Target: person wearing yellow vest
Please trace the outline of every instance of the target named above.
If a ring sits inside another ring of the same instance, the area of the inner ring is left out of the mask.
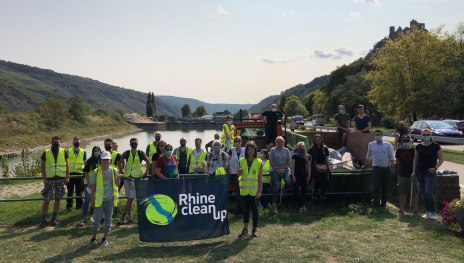
[[[118,186],[123,175],[118,173],[118,169],[111,165],[111,153],[107,151],[101,152],[100,161],[101,167],[95,169],[92,173],[89,184],[91,191],[91,201],[95,208],[94,215],[94,221],[92,225],[92,234],[91,245],[96,246],[97,244],[96,237],[101,220],[104,216],[105,220],[104,233],[101,243],[102,247],[108,245],[108,234],[111,229],[113,209],[118,204],[119,198]]]
[[[130,144],[131,150],[128,150],[123,153],[120,162],[120,166],[123,167],[124,181],[125,179],[124,185],[125,193],[127,200],[125,208],[122,214],[120,219],[119,224],[125,224],[127,221],[132,222],[131,213],[133,200],[136,198],[135,182],[134,179],[139,179],[146,174],[149,168],[149,163],[148,158],[144,152],[137,149],[138,145],[138,140],[135,138],[130,138]],[[142,163],[145,162],[145,171],[144,171]],[[126,214],[127,216],[127,220],[126,222]]]
[[[158,144],[160,143],[162,136],[160,132],[158,131],[157,130],[154,134],[154,138],[155,140],[150,142],[147,146],[145,151],[150,161],[150,165],[149,174],[153,174],[150,172],[154,169],[154,165],[152,161],[153,157],[158,151]]]
[[[87,215],[93,216],[94,206],[90,207],[91,195],[89,184],[90,180],[90,175],[95,169],[100,167],[100,162],[101,148],[98,146],[94,146],[91,151],[91,155],[86,161],[84,168],[84,195],[85,197],[82,209],[82,215],[81,220],[79,224],[80,226],[84,226],[87,222]]]
[[[118,169],[120,172],[122,169],[122,167],[120,167],[120,163],[121,155],[118,151],[113,148],[113,140],[110,138],[108,138],[104,140],[104,145],[105,151],[107,151],[111,153],[111,166]]]
[[[221,150],[221,143],[219,140],[215,140],[212,145],[212,149],[210,153],[208,154],[207,159],[207,171],[208,175],[212,176],[216,176],[225,175],[228,173],[229,165],[228,161],[227,154]]]
[[[270,169],[269,152],[265,149],[261,149],[260,155],[258,154],[263,163],[263,189],[262,193],[266,193],[269,192],[270,188],[271,178],[269,174]],[[271,202],[269,198],[263,195],[262,195],[259,201],[258,208],[267,208],[271,209]]]
[[[72,177],[67,185],[67,203],[66,207],[69,211],[73,205],[73,201],[72,197],[75,189],[76,198],[76,209],[81,209],[83,202],[82,198],[83,186],[83,172],[85,161],[87,158],[85,150],[82,148],[80,148],[80,140],[77,136],[73,140],[73,148],[68,149],[69,164],[70,174]]]
[[[245,157],[240,159],[238,172],[240,189],[240,194],[243,199],[243,221],[244,225],[239,237],[243,237],[248,234],[249,212],[252,211],[252,237],[257,237],[258,213],[257,201],[261,197],[262,191],[262,160],[257,157],[257,147],[254,141],[248,141],[245,147]]]
[[[44,196],[42,208],[42,217],[41,226],[43,227],[47,225],[47,217],[50,200],[54,199],[53,214],[50,223],[53,226],[58,226],[57,215],[60,205],[60,201],[63,197],[65,193],[65,189],[64,185],[69,182],[69,166],[67,153],[60,145],[61,140],[57,135],[51,139],[51,149],[44,151],[41,157],[41,173],[43,178],[44,188],[42,191],[42,195]]]
[[[245,150],[242,146],[242,139],[239,135],[234,138],[234,147],[228,152],[229,160],[229,173],[230,177],[229,190],[234,191],[234,195],[236,200],[236,214],[242,214],[243,208],[241,201],[239,188],[238,177],[239,160],[245,156]]]
[[[207,155],[206,151],[202,149],[202,139],[200,138],[196,138],[195,141],[195,149],[192,150],[192,154],[190,154],[189,165],[188,163],[189,170],[189,174],[205,174],[206,172],[206,159]]]
[[[224,125],[223,123],[222,129],[221,142],[225,149],[224,151],[226,152],[230,151],[232,142],[235,134],[235,126],[231,123],[233,123],[233,117],[229,115],[226,119],[226,123]]]
[[[180,140],[180,147],[174,149],[173,155],[177,158],[178,164],[178,168],[179,174],[188,174],[189,172],[188,162],[192,153],[192,148],[185,145],[187,144],[186,140],[183,136]]]

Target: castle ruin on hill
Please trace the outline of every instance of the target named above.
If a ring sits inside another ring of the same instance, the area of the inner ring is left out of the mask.
[[[395,30],[395,26],[390,26],[389,39],[396,39],[402,33],[404,33],[412,29],[412,28],[416,28],[423,31],[427,31],[425,27],[425,23],[419,23],[414,19],[410,21],[410,26],[403,29],[402,29],[400,25],[397,30]]]

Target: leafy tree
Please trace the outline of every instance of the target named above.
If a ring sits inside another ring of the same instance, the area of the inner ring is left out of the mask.
[[[146,116],[149,117],[154,117],[154,106],[152,102],[152,94],[150,91],[147,96],[146,105]]]
[[[166,121],[166,117],[164,115],[160,115],[160,117],[159,115],[157,119],[159,120],[157,121],[164,122]]]
[[[56,98],[51,98],[43,102],[38,105],[38,112],[45,124],[53,128],[57,128],[61,127],[65,124],[68,117],[68,111],[64,103],[60,100]]]
[[[313,114],[317,114],[325,112],[324,111],[324,106],[326,102],[326,98],[327,99],[324,92],[320,90],[316,90],[313,94]]]
[[[308,112],[303,104],[299,98],[299,97],[293,95],[293,96],[288,97],[285,102],[285,106],[284,110],[286,114],[286,115],[291,116],[299,114],[300,115],[307,116],[308,114]]]
[[[307,94],[304,97],[303,102],[305,107],[308,112],[309,115],[312,115],[313,111],[313,106],[314,92]]]
[[[372,101],[380,110],[388,115],[401,119],[407,116],[415,120],[419,117],[427,118],[439,115],[447,111],[450,105],[449,101],[456,93],[452,86],[447,85],[447,80],[455,76],[455,70],[449,64],[457,54],[452,41],[438,30],[431,33],[418,30],[414,28],[409,31],[400,35],[396,40],[388,40],[383,48],[379,49],[373,58],[372,65],[374,69],[367,74],[366,78],[372,82],[372,90],[368,93]]]
[[[247,119],[249,114],[248,110],[246,109],[240,109],[236,114],[235,112],[234,118],[239,119],[240,119],[240,117],[244,119]]]
[[[281,111],[286,111],[283,109],[285,109],[286,100],[286,96],[281,95],[283,96],[280,97],[280,101],[277,105],[277,109]],[[287,114],[286,112],[284,113]]]
[[[168,116],[167,119],[168,122],[175,122],[176,118],[175,116]]]
[[[207,114],[207,113],[204,106],[198,106],[194,112],[193,111],[193,116],[200,117]]]
[[[184,104],[181,109],[182,118],[183,116],[184,118],[189,116],[191,113],[190,105],[186,104]]]
[[[70,98],[69,97],[68,102],[69,107],[68,111],[71,117],[76,120],[80,122],[84,122],[85,118],[84,117],[90,114],[90,107],[84,100],[81,96],[74,96]]]
[[[156,115],[156,111],[155,96],[153,91],[151,94],[151,96],[150,100],[153,111],[153,116],[151,117],[155,117]]]
[[[224,112],[225,114],[230,115],[231,113],[229,110],[225,109]]]

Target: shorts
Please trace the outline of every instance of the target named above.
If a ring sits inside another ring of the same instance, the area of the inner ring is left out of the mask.
[[[48,202],[52,200],[62,199],[65,194],[65,178],[60,178],[58,179],[47,179],[48,187],[48,189],[44,195],[44,199],[42,199],[46,202]]]
[[[125,196],[128,198],[134,199],[136,198],[136,194],[135,181],[130,179],[126,180],[125,180],[124,184]]]
[[[398,190],[400,195],[406,194],[409,195],[411,194],[411,177],[406,177],[398,176]],[[418,193],[418,183],[416,178],[414,176],[413,183],[413,195],[417,195]]]

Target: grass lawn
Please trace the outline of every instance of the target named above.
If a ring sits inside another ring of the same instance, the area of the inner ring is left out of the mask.
[[[231,234],[226,236],[209,240],[184,242],[162,243],[139,243],[137,225],[114,227],[110,235],[110,246],[90,249],[90,233],[89,226],[81,228],[77,227],[80,216],[79,211],[63,212],[59,215],[60,227],[40,229],[38,227],[41,202],[1,203],[0,224],[0,232],[1,262],[79,262],[100,261],[145,262],[205,262],[388,262],[464,262],[464,239],[453,232],[445,229],[439,221],[424,220],[418,216],[409,215],[401,217],[397,216],[396,207],[374,210],[366,203],[355,203],[335,201],[324,204],[311,204],[309,212],[299,215],[296,207],[292,205],[293,199],[289,197],[285,202],[290,205],[281,207],[278,217],[271,215],[269,210],[260,211],[260,219],[257,238],[237,238],[242,226],[241,217],[231,214],[229,216]]]

